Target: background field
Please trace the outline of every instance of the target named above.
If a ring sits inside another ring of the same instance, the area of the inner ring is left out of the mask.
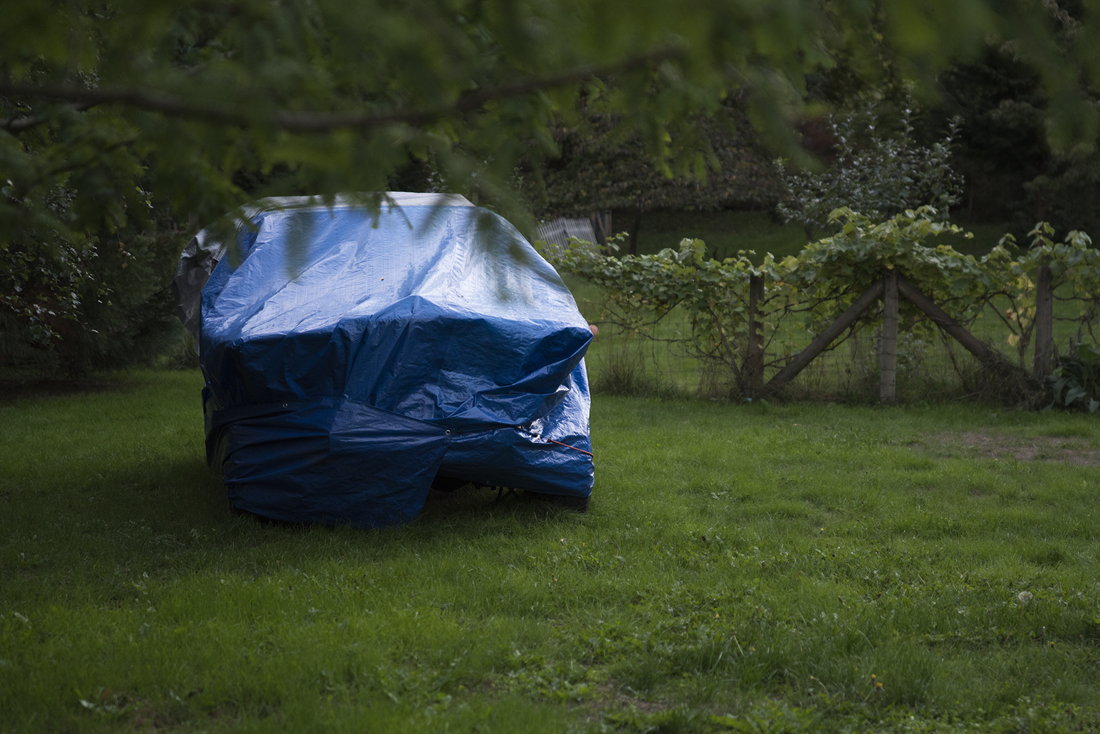
[[[81,731],[898,731],[1078,731],[1100,727],[1100,599],[1097,498],[1100,487],[1100,424],[1090,416],[1010,411],[978,405],[879,409],[822,405],[756,406],[596,397],[592,413],[598,480],[589,514],[559,511],[485,491],[432,499],[424,515],[410,526],[380,531],[273,526],[227,514],[219,481],[203,464],[198,373],[139,373],[103,378],[89,391],[0,402],[0,732]]]
[[[770,252],[778,258],[796,254],[808,243],[803,229],[798,224],[783,224],[769,211],[726,210],[717,212],[655,211],[644,215],[638,238],[638,250],[640,254],[652,254],[666,247],[677,248],[680,241],[686,237],[702,239],[707,243],[709,251],[720,259],[736,256],[738,250],[751,250],[756,253],[750,257],[756,262],[761,261],[765,253]],[[973,239],[952,235],[936,239],[936,243],[948,244],[961,252],[979,257],[989,252],[1009,230],[1005,224],[971,224],[955,221],[975,235]],[[612,222],[613,231],[627,231],[632,220],[621,212]],[[1018,238],[1024,233],[1014,232]]]

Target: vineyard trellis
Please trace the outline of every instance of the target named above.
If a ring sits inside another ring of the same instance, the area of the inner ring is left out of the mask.
[[[975,356],[983,366],[1020,388],[1050,375],[1056,350],[1053,325],[1057,317],[1067,340],[1060,353],[1071,353],[1080,345],[1097,346],[1096,326],[1100,312],[1100,253],[1085,233],[1073,231],[1056,243],[1051,225],[1042,222],[1031,231],[1029,247],[1020,250],[1009,234],[983,258],[963,254],[948,245],[928,246],[926,240],[947,233],[967,235],[961,228],[940,221],[935,210],[925,206],[877,223],[844,207],[833,212],[830,219],[840,227],[836,235],[809,244],[800,254],[778,260],[768,253],[755,265],[746,251],[726,260],[708,259],[704,242],[685,238],[678,248],[642,256],[609,256],[586,243],[546,253],[559,269],[597,285],[604,297],[599,320],[647,338],[676,342],[694,358],[728,373],[742,397],[777,394],[824,352],[834,350],[865,326],[878,329],[880,400],[893,400],[898,336],[947,334]],[[974,325],[980,318],[996,318],[1007,335],[1001,346],[975,335]],[[657,337],[654,327],[675,312],[687,321],[681,335]],[[1024,364],[1029,348],[1034,355],[1030,365]],[[1008,356],[1000,350],[1006,345],[1016,354]],[[1064,304],[1056,318],[1055,302]]]

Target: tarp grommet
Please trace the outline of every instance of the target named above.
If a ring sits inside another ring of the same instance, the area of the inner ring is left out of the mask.
[[[449,430],[445,430],[445,435],[451,435],[451,430],[447,429]]]

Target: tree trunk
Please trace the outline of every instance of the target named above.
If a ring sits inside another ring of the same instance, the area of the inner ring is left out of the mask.
[[[884,306],[883,321],[880,349],[880,400],[885,403],[893,402],[896,395],[896,351],[898,327],[898,272],[892,268],[884,277],[884,285],[883,302]]]
[[[594,232],[596,236],[596,244],[601,247],[606,247],[608,237],[611,236],[611,212],[593,212],[588,216],[593,225]]]
[[[630,247],[630,255],[638,255],[638,235],[643,213],[641,206],[637,206],[635,212],[635,217],[630,230],[630,237],[629,241]]]

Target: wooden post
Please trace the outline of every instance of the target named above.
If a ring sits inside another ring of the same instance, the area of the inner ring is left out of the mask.
[[[758,314],[760,304],[764,299],[764,280],[762,276],[752,274],[749,285],[748,340],[745,363],[742,372],[744,379],[744,395],[751,399],[762,383],[763,373],[763,341]]]
[[[883,299],[884,309],[880,348],[880,400],[885,403],[893,402],[896,394],[896,351],[898,328],[898,273],[896,269],[890,269],[883,279],[884,288]]]
[[[1036,288],[1035,339],[1033,372],[1035,377],[1044,377],[1050,374],[1053,349],[1053,299],[1052,274],[1048,264],[1044,261],[1039,265]]]
[[[777,392],[783,388],[807,366],[847,328],[858,319],[867,308],[883,295],[884,289],[883,279],[874,282],[865,293],[797,355],[766,384],[765,390],[770,393]]]
[[[837,338],[840,334],[860,317],[864,311],[885,293],[887,277],[877,281],[850,307],[770,380],[763,390],[772,394],[781,390]],[[944,330],[984,364],[1007,374],[1019,371],[1013,363],[996,350],[989,347],[971,334],[902,276],[896,275],[897,293],[911,301]]]

